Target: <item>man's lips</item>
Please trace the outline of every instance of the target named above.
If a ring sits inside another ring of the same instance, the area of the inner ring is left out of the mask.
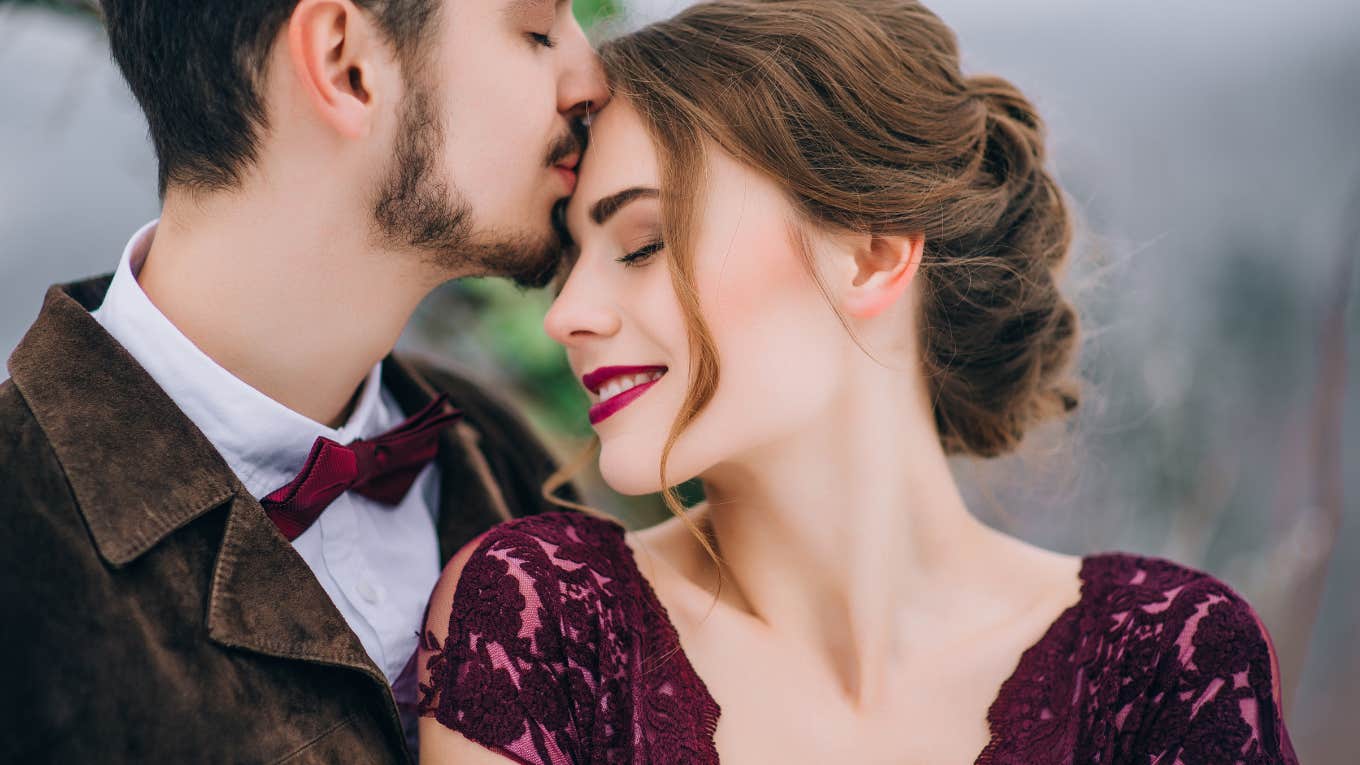
[[[569,194],[574,192],[578,177],[578,169],[581,157],[581,153],[577,152],[569,155],[554,164],[553,168],[565,182]]]
[[[566,185],[568,194],[574,193],[578,176],[574,169],[558,165],[553,168],[560,176]]]

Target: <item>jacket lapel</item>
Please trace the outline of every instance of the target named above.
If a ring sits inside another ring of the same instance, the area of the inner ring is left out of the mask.
[[[28,405],[61,464],[100,556],[117,568],[137,558],[183,524],[228,501],[240,486],[220,455],[155,382],[70,293],[56,285],[49,290],[39,317],[10,357],[9,368],[14,383]],[[91,300],[102,301],[103,293],[81,283],[77,292]]]
[[[385,692],[393,732],[402,728],[387,682],[308,567],[202,433],[130,355],[88,312],[103,301],[111,276],[50,288],[40,315],[8,361],[12,379],[32,411],[63,468],[100,556],[114,568],[122,568],[163,542],[174,531],[214,509],[230,505],[207,599],[206,619],[209,638],[220,645],[276,657],[350,668],[365,675]]]
[[[234,497],[216,562],[208,604],[207,619],[210,638],[220,644],[278,657],[346,667],[359,671],[385,687],[385,679],[306,564],[268,518],[260,504],[243,489]]]
[[[207,598],[206,620],[209,639],[223,646],[280,658],[348,668],[364,675],[384,692],[392,732],[402,728],[388,684],[313,574],[203,434],[120,344],[90,314],[106,295],[112,275],[50,287],[39,317],[9,359],[11,377],[45,433],[66,474],[99,554],[111,567],[122,568],[160,544],[177,529],[224,505],[228,514]],[[441,562],[447,562],[461,546],[511,513],[481,447],[479,430],[465,418],[441,434],[437,461],[441,478],[437,527]],[[438,393],[412,364],[391,355],[384,361],[383,381],[408,415],[422,408]]]

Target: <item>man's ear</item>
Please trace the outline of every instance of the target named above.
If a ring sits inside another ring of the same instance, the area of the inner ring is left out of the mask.
[[[924,247],[924,236],[919,234],[904,236],[879,236],[875,235],[856,237],[853,242],[854,274],[852,281],[843,294],[843,308],[851,317],[870,318],[882,312],[899,299],[913,280],[921,261]]]
[[[290,61],[301,86],[318,116],[342,135],[350,139],[366,136],[372,127],[370,106],[373,100],[372,88],[377,81],[377,68],[383,64],[383,51],[370,19],[349,0],[299,0],[287,23],[286,37]]]

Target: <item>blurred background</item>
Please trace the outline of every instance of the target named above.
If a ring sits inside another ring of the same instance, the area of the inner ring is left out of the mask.
[[[1072,0],[937,0],[929,5],[959,33],[966,71],[1000,73],[1024,88],[1049,122],[1052,163],[1084,220],[1067,285],[1084,314],[1086,399],[1075,422],[1034,433],[1020,454],[1000,460],[955,462],[971,504],[986,519],[1036,543],[1072,553],[1120,549],[1170,557],[1222,577],[1253,602],[1275,639],[1281,658],[1289,725],[1305,763],[1355,763],[1354,726],[1360,713],[1360,308],[1356,299],[1360,212],[1360,5],[1350,0],[1095,3]],[[110,60],[97,17],[80,1],[0,2],[0,350],[6,358],[36,315],[47,285],[111,271],[129,235],[157,213],[155,165],[141,115]],[[484,279],[447,285],[426,300],[402,341],[404,347],[448,359],[509,395],[563,458],[580,451],[587,435],[585,400],[540,324],[548,297]],[[670,14],[688,3],[651,0],[576,0],[575,11],[597,36]],[[590,500],[637,526],[664,514],[655,496],[623,501],[586,472]]]

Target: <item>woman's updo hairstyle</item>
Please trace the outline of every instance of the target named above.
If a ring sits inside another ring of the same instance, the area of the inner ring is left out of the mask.
[[[921,331],[923,358],[942,444],[948,453],[996,456],[1015,448],[1029,426],[1077,407],[1077,384],[1067,376],[1078,333],[1077,316],[1056,285],[1072,237],[1063,195],[1044,167],[1044,131],[1034,108],[1014,86],[999,77],[961,75],[955,35],[935,14],[912,0],[723,0],[695,5],[680,14],[604,44],[600,53],[613,89],[638,112],[659,149],[668,264],[688,322],[695,361],[688,397],[664,453],[710,399],[719,379],[716,350],[701,317],[693,282],[692,230],[703,182],[703,141],[710,141],[779,185],[805,220],[825,230],[886,235],[924,234]]]

